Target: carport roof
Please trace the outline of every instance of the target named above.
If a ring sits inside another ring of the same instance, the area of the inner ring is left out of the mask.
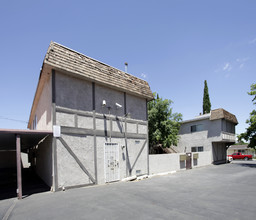
[[[32,130],[9,129],[0,129],[0,150],[15,150],[16,148],[16,135],[19,135],[21,139],[21,148],[22,150],[35,146],[44,138],[48,135],[52,135],[52,131]]]

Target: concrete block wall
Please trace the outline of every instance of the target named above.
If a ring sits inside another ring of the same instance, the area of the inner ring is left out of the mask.
[[[178,153],[176,154],[161,154],[149,155],[149,170],[151,175],[154,174],[156,174],[168,172],[180,170],[180,163],[179,156],[182,155]]]
[[[210,151],[207,151],[203,152],[195,152],[198,153],[198,158],[199,156],[197,163],[197,164],[196,166],[192,160],[193,164],[192,162],[192,167],[199,167],[208,165],[212,164],[212,152]],[[194,154],[193,152],[192,155]],[[192,157],[193,159],[193,156]]]
[[[149,170],[151,175],[175,171],[184,170],[186,169],[184,165],[180,162],[180,155],[184,155],[184,153],[176,153],[174,154],[163,154],[149,155]],[[200,152],[192,153],[192,168],[194,168],[209,165],[212,163],[212,156],[210,151],[205,151],[207,152]],[[193,154],[198,154],[198,158],[197,160],[193,160]]]

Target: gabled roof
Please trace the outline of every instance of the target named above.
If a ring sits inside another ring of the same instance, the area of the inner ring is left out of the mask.
[[[232,145],[227,149],[249,149],[248,146],[248,144],[244,144],[246,145]]]
[[[44,64],[50,65],[54,68],[72,73],[83,77],[89,80],[115,88],[119,90],[132,93],[145,98],[148,100],[153,100],[153,95],[147,82],[143,80],[112,67],[82,54],[59,44],[54,42],[51,42],[48,50],[44,60]]]
[[[225,110],[221,108],[213,110],[211,112],[210,120],[223,119],[227,120],[228,121],[235,123],[233,124],[238,124],[238,122],[236,116]]]

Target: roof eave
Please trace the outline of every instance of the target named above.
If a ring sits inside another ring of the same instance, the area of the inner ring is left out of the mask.
[[[65,74],[69,75],[73,77],[76,77],[87,80],[89,81],[98,83],[98,84],[113,88],[114,88],[120,91],[126,92],[130,94],[138,96],[144,98],[148,101],[150,101],[154,99],[153,94],[152,92],[152,96],[149,96],[137,93],[129,90],[121,89],[119,87],[100,82],[100,81],[87,77],[86,76],[86,75],[71,70],[67,70],[62,68],[57,65],[53,64],[49,62],[45,59],[44,62],[44,64],[50,68],[52,68]]]

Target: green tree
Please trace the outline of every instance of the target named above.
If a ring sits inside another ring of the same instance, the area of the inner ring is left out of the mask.
[[[211,109],[211,104],[209,96],[208,88],[206,79],[204,82],[204,88],[203,103],[203,114],[208,113],[210,113]]]
[[[248,146],[252,148],[256,149],[256,111],[255,109],[250,113],[250,117],[246,122],[249,126],[246,130],[246,132],[242,133],[239,135],[238,136],[238,141],[243,141],[241,140],[249,141],[249,145]],[[251,91],[247,93],[252,96],[254,96],[253,97],[252,101],[255,106],[256,104],[256,84],[252,84],[251,87]]]
[[[173,103],[171,100],[159,98],[159,94],[154,93],[154,95],[155,99],[149,102],[148,105],[148,115],[149,137],[149,146],[151,147],[155,146],[159,144],[163,147],[168,147],[172,145],[177,145],[178,141],[178,134],[180,126],[180,123],[182,119],[182,115],[179,113],[172,113],[171,103],[172,104]]]

